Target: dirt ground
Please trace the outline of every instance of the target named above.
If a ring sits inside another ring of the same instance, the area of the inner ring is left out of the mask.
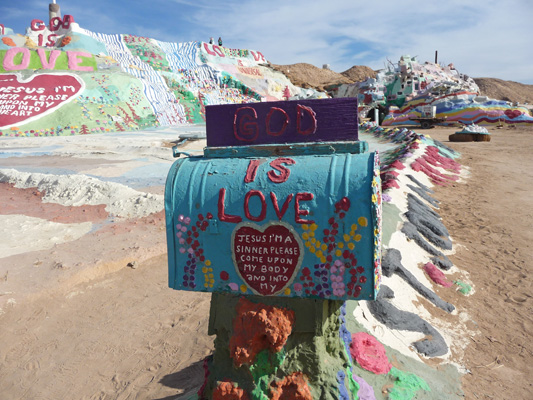
[[[533,387],[531,381],[533,377],[533,343],[530,336],[533,330],[532,268],[533,250],[533,211],[532,207],[533,183],[533,127],[512,129],[491,129],[491,142],[448,142],[448,136],[454,130],[438,128],[428,131],[431,136],[463,154],[459,161],[470,168],[471,177],[464,183],[457,183],[452,186],[435,188],[436,196],[442,203],[439,212],[455,243],[458,252],[450,258],[460,269],[468,272],[476,292],[471,296],[460,299],[459,307],[466,309],[480,331],[479,335],[472,337],[470,346],[466,349],[464,363],[469,372],[463,377],[463,387],[467,399],[533,399]]]
[[[1,399],[173,399],[178,394],[197,389],[203,379],[202,359],[212,351],[212,339],[206,335],[210,296],[206,294],[173,291],[167,287],[167,261],[165,253],[135,264],[136,268],[126,267],[131,257],[103,263],[90,275],[82,275],[59,282],[55,288],[30,296],[23,303],[14,305],[0,317],[0,372]],[[96,238],[87,245],[123,248],[131,232],[106,237],[105,244],[99,243]],[[38,268],[52,269],[51,264],[42,263]],[[159,230],[159,240],[164,241],[163,231]],[[74,243],[69,251],[79,252]],[[64,273],[56,268],[51,273]]]
[[[212,351],[212,339],[206,335],[210,295],[174,291],[167,287],[164,219],[160,215],[133,222],[124,222],[49,250],[17,255],[0,260],[34,271],[33,280],[45,273],[54,277],[54,283],[29,294],[17,302],[9,301],[12,295],[5,290],[7,282],[16,277],[12,271],[0,277],[0,298],[4,313],[0,317],[0,390],[2,399],[172,399],[195,390],[203,380],[202,359]],[[480,334],[472,338],[463,361],[469,372],[462,378],[467,399],[527,399],[532,397],[533,389],[530,382],[533,377],[531,332],[533,328],[530,263],[533,258],[533,212],[531,206],[533,191],[533,128],[510,130],[492,130],[492,142],[460,143],[447,142],[453,128],[435,128],[426,133],[463,154],[459,161],[470,168],[471,177],[466,182],[436,189],[435,197],[441,201],[440,213],[457,246],[457,253],[450,258],[462,270],[467,270],[476,292],[468,298],[458,294],[453,303],[467,311],[479,328]],[[90,271],[76,271],[77,265],[92,262],[97,266]],[[134,267],[126,266],[136,260]]]

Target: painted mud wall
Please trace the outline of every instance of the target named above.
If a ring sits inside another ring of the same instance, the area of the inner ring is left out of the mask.
[[[383,281],[376,302],[350,301],[330,315],[325,333],[311,343],[310,321],[316,313],[309,312],[309,304],[304,305],[306,313],[282,303],[287,299],[278,299],[277,310],[258,304],[248,310],[251,316],[262,316],[245,325],[233,315],[236,306],[220,308],[220,317],[210,319],[210,334],[216,333],[219,346],[228,350],[223,356],[208,357],[204,363],[206,379],[198,394],[186,399],[217,398],[263,399],[268,398],[332,398],[349,399],[346,390],[353,390],[361,400],[390,399],[464,399],[461,387],[461,367],[457,365],[466,344],[476,332],[475,324],[464,311],[456,312],[453,291],[468,295],[474,292],[468,281],[468,275],[452,264],[448,257],[453,251],[452,240],[438,213],[439,202],[434,196],[432,186],[457,184],[468,175],[456,160],[459,154],[431,138],[406,129],[378,127],[372,124],[361,124],[361,140],[371,136],[397,145],[381,153],[381,172],[383,195]],[[326,387],[306,378],[317,368],[325,376],[334,376],[338,384]],[[316,348],[326,361],[308,357],[306,362],[295,364],[296,355],[311,354]],[[242,343],[242,326],[252,327],[256,340]],[[343,347],[330,334],[335,324],[340,324]],[[211,306],[219,307],[222,301],[219,297]],[[236,305],[240,298],[235,294],[233,300]],[[251,301],[260,303],[261,297]]]
[[[0,136],[54,136],[144,129],[159,126],[205,122],[205,105],[283,99],[285,88],[295,98],[325,97],[325,94],[293,86],[284,75],[268,68],[265,56],[257,51],[228,48],[201,42],[176,43],[164,42],[149,38],[123,34],[110,35],[92,32],[80,27],[71,15],[53,18],[48,25],[38,19],[33,19],[24,35],[17,35],[9,28],[0,29]],[[75,90],[66,93],[60,88],[73,79],[76,81]],[[54,101],[50,105],[36,103]]]
[[[389,108],[389,113],[382,122],[385,126],[410,124],[419,125],[409,118],[421,117],[423,106],[436,106],[436,118],[446,118],[446,122],[469,124],[496,124],[502,122],[510,124],[521,123],[533,123],[533,117],[527,108],[514,105],[505,101],[491,99],[485,96],[480,96],[478,87],[472,78],[457,71],[453,64],[445,66],[428,62],[421,64],[415,58],[406,55],[401,57],[398,63],[389,65],[388,69],[379,71],[376,78],[370,78],[363,82],[352,84],[343,84],[331,92],[333,97],[357,97],[362,110],[367,111],[379,105]]]
[[[533,117],[530,112],[526,107],[515,106],[503,101],[490,99],[485,96],[480,96],[476,93],[462,91],[440,96],[425,95],[419,96],[405,103],[403,107],[393,110],[384,118],[383,125],[388,126],[404,124],[418,124],[410,120],[410,118],[420,117],[422,113],[422,106],[436,106],[436,118],[446,118],[446,122],[456,122],[469,125],[472,124],[480,125],[489,124],[496,124],[503,122],[509,124],[526,123],[530,124],[533,123]]]
[[[359,398],[366,399],[462,398],[459,378],[460,370],[450,362],[465,346],[465,333],[472,329],[455,310],[455,305],[446,301],[447,293],[465,288],[463,294],[468,295],[471,290],[462,272],[452,264],[447,255],[453,252],[452,240],[438,213],[439,201],[433,197],[432,186],[453,184],[460,181],[463,169],[456,159],[459,154],[427,136],[405,129],[379,127],[368,123],[360,126],[360,131],[371,134],[377,138],[399,144],[396,148],[382,153],[381,170],[383,196],[383,282],[377,300],[373,302],[348,303],[348,312],[354,317],[347,319],[349,332],[353,332],[350,352],[354,360],[354,378],[360,384]],[[424,360],[438,363],[438,370],[431,367]]]

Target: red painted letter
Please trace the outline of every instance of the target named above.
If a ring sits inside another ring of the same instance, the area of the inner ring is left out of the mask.
[[[61,18],[57,17],[55,17],[51,19],[49,25],[50,31],[54,32],[59,30],[63,26]]]
[[[33,19],[31,22],[30,27],[32,31],[40,31],[45,29],[45,26],[44,21],[37,19]]]
[[[233,223],[238,223],[242,221],[242,219],[240,216],[225,214],[225,197],[226,189],[222,187],[219,191],[218,208],[218,216],[221,221]]]
[[[270,192],[271,199],[274,207],[274,209],[279,220],[281,221],[281,220],[286,212],[291,201],[293,197],[292,193],[288,195],[282,207],[281,212],[280,212],[278,203],[277,198],[274,192]]]
[[[299,134],[306,135],[311,134],[316,132],[317,126],[316,113],[309,107],[297,104],[297,133]],[[302,124],[302,119],[304,115],[304,110],[310,116],[311,120],[311,126],[307,129],[303,131],[301,130]]]
[[[50,47],[55,46],[55,38],[59,35],[53,34],[51,34],[47,36],[48,42],[44,45]],[[94,70],[91,67],[90,71]],[[87,52],[86,54],[88,54]]]
[[[266,61],[264,56],[261,52],[257,52],[257,54],[252,51],[250,51],[253,56],[255,60],[256,61],[260,61],[258,60],[262,59],[262,61]]]
[[[251,220],[258,222],[263,220],[266,216],[266,203],[264,194],[258,190],[251,190],[245,195],[244,206],[244,212],[246,217]],[[255,217],[250,213],[249,206],[249,201],[252,196],[258,196],[261,202],[261,211],[259,216]]]
[[[285,130],[290,120],[288,115],[283,109],[276,107],[272,107],[267,115],[266,120],[266,131],[268,135],[275,136],[280,136]],[[270,120],[275,111],[281,112],[285,116],[284,120],[283,125],[279,131],[277,132],[272,132],[270,129]]]
[[[254,181],[256,176],[259,165],[264,161],[260,159],[256,159],[254,160],[250,160],[250,162],[246,172],[245,179],[244,178],[245,183],[249,183]]]
[[[204,48],[207,52],[207,53],[211,55],[216,56],[216,53],[209,49],[209,45],[206,43],[202,43],[204,44]]]
[[[63,29],[69,29],[71,24],[71,23],[75,22],[73,16],[71,15],[65,15],[63,18]]]
[[[257,113],[254,108],[250,107],[241,107],[236,110],[234,117],[234,134],[237,139],[243,141],[253,141],[258,137],[259,130],[257,122],[249,122],[257,120]],[[239,113],[246,110],[250,110],[253,112],[253,116],[248,114],[243,114],[241,118],[239,118]]]
[[[300,207],[300,201],[309,201],[313,199],[314,195],[311,193],[298,193],[296,194],[295,203],[295,221],[296,223],[305,224],[311,224],[315,222],[312,220],[305,220],[300,218],[300,215],[305,216],[309,214],[309,210],[301,210]]]
[[[223,51],[221,50],[219,46],[215,45],[213,45],[213,50],[216,54],[217,55],[221,57],[225,57],[225,55]]]
[[[293,159],[287,158],[278,158],[274,160],[269,164],[281,174],[277,174],[272,170],[267,173],[270,180],[275,183],[281,183],[287,181],[290,175],[290,170],[282,165],[284,163],[288,165],[292,165],[296,163]]]

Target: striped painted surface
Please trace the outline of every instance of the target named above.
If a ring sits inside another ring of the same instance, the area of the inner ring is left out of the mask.
[[[165,126],[190,121],[189,109],[179,103],[178,99],[170,87],[170,80],[184,86],[185,90],[192,93],[196,97],[201,97],[203,106],[219,104],[238,103],[253,101],[249,94],[245,94],[241,87],[235,88],[232,84],[226,85],[222,78],[225,70],[226,64],[232,58],[226,55],[222,60],[215,57],[210,61],[202,47],[202,42],[195,41],[180,43],[160,41],[155,39],[146,39],[152,47],[158,47],[162,52],[155,51],[166,58],[165,66],[168,62],[169,71],[159,71],[131,51],[126,42],[127,35],[97,33],[80,28],[79,32],[103,43],[109,56],[118,62],[122,72],[138,79],[142,82],[144,96],[149,103],[159,125]],[[253,79],[249,81],[248,77],[236,73],[236,82],[242,82],[243,87],[254,87],[254,92],[263,95],[271,89],[271,81],[265,82],[260,79]],[[252,52],[238,59],[257,65]],[[279,85],[279,91],[291,82],[284,82]]]
[[[171,105],[177,103],[177,99],[166,83],[162,76],[148,64],[144,62],[138,57],[132,54],[122,39],[122,35],[117,34],[113,35],[97,33],[84,29],[80,29],[81,33],[91,37],[101,42],[105,45],[110,57],[116,60],[119,64],[122,71],[139,79],[143,85],[143,91],[152,108],[153,113],[155,114],[160,125],[171,125],[176,118],[173,114],[177,111],[181,113],[181,117],[185,118],[183,106],[175,107]]]
[[[169,65],[173,72],[179,72],[184,69],[191,70],[195,70],[199,65],[196,61],[198,46],[198,42],[175,43],[158,41],[154,39],[153,42],[156,44],[165,52]]]

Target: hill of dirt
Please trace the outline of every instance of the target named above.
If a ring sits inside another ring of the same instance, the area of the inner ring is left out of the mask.
[[[482,95],[495,99],[509,101],[514,103],[517,102],[521,104],[526,103],[533,104],[533,86],[512,81],[507,81],[494,78],[474,78],[475,81],[479,88]]]
[[[319,68],[311,64],[305,63],[298,63],[289,65],[282,65],[270,64],[272,68],[285,74],[292,84],[298,86],[305,88],[312,88],[321,91],[326,91],[327,87],[343,84],[348,84],[363,81],[370,77],[376,77],[376,72],[370,68],[365,66],[354,66],[344,72],[340,73],[324,68]]]
[[[365,80],[368,78],[376,78],[377,72],[366,66],[354,66],[349,69],[341,73],[343,75],[355,82],[360,82]]]
[[[356,82],[354,80],[344,75],[325,68],[319,68],[311,64],[305,63],[296,63],[298,64],[282,65],[270,64],[272,68],[285,74],[290,81],[295,85],[305,88],[312,88],[321,91],[325,91],[325,87],[332,85],[348,84]]]
[[[312,88],[321,91],[325,91],[327,87],[336,85],[353,83],[363,81],[370,77],[376,77],[376,71],[366,66],[354,66],[344,72],[340,73],[324,68],[319,68],[311,64],[305,63],[295,63],[297,64],[283,65],[270,64],[272,68],[285,74],[290,81],[295,85],[305,88]],[[480,94],[493,99],[513,102],[533,104],[533,86],[512,81],[507,81],[494,78],[473,78],[480,89]]]

